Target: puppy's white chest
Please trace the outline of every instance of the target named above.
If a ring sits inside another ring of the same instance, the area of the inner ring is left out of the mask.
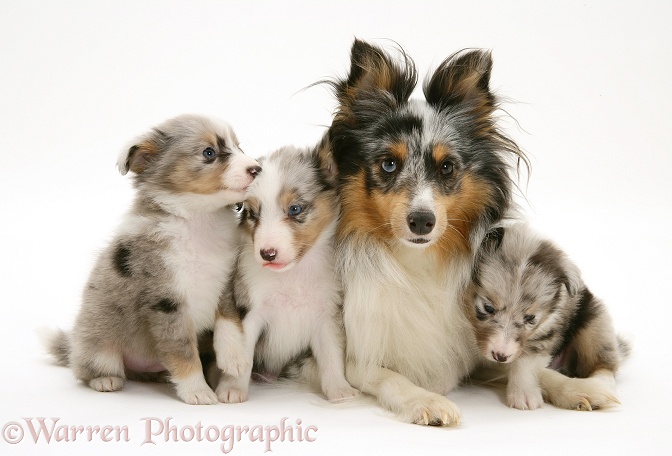
[[[213,328],[217,304],[223,287],[232,267],[236,236],[234,222],[227,223],[226,218],[210,218],[178,219],[166,225],[171,239],[171,246],[164,259],[174,275],[174,290],[185,304],[197,331]]]

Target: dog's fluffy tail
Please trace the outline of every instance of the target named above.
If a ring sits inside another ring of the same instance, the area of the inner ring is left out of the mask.
[[[70,362],[70,353],[71,349],[70,334],[60,329],[42,328],[38,330],[38,334],[42,340],[43,344],[47,350],[54,358],[57,364],[63,366],[69,366]]]

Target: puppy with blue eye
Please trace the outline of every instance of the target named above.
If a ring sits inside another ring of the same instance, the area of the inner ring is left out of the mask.
[[[616,372],[629,349],[628,343],[616,335],[606,308],[585,286],[579,270],[564,253],[550,242],[537,236],[524,223],[491,231],[482,245],[465,302],[465,310],[472,323],[478,348],[488,370],[508,377],[507,400],[509,406],[520,409],[535,409],[542,406],[544,396],[548,402],[567,409],[590,410],[605,407],[619,403],[614,393]],[[478,376],[486,379],[482,371]]]
[[[216,389],[220,402],[241,402],[246,400],[253,366],[258,373],[267,377],[276,377],[299,359],[311,378],[316,377],[324,394],[331,401],[349,398],[358,394],[345,379],[344,364],[344,340],[341,310],[342,291],[335,269],[334,235],[340,212],[339,202],[335,189],[336,172],[327,149],[322,143],[313,150],[285,147],[259,160],[264,170],[250,187],[242,209],[240,225],[245,234],[228,299],[241,313],[248,369],[238,376],[223,374]],[[236,356],[225,356],[221,358],[235,360]],[[229,373],[235,369],[223,369]]]
[[[71,367],[76,378],[98,391],[119,391],[127,379],[170,379],[180,400],[190,404],[216,404],[218,399],[205,380],[199,355],[199,337],[204,339],[214,331],[214,345],[218,363],[222,364],[220,347],[225,346],[236,356],[230,346],[242,344],[238,329],[240,323],[237,312],[220,301],[224,288],[228,284],[239,246],[236,215],[232,205],[243,200],[245,191],[261,170],[257,162],[243,153],[233,130],[228,124],[200,116],[182,115],[162,123],[137,139],[120,154],[118,165],[121,174],[132,173],[137,197],[109,245],[99,256],[84,290],[81,308],[72,332],[57,331],[47,336],[48,349],[60,364]],[[238,357],[226,360],[227,367],[236,373],[244,367],[245,360]]]

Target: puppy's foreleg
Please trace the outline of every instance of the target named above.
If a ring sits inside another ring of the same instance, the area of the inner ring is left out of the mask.
[[[246,348],[242,324],[239,318],[228,318],[218,313],[214,328],[213,343],[217,362],[217,366],[222,372],[222,374],[234,377],[240,377],[250,365],[249,358]]]
[[[249,385],[254,358],[254,352],[256,344],[262,330],[261,322],[252,315],[248,314],[243,321],[243,329],[244,341],[242,351],[244,355],[242,364],[243,368],[239,370],[239,375],[234,375],[230,372],[234,369],[227,369],[228,373],[223,373],[216,389],[216,393],[220,402],[229,403],[236,403],[246,401],[248,397]],[[218,353],[218,365],[220,355]]]
[[[417,386],[404,376],[387,368],[372,366],[362,366],[350,360],[346,365],[346,376],[351,385],[363,392],[374,396],[382,406],[400,415],[402,420],[416,424],[444,426],[460,424],[460,412],[458,406],[444,396],[436,393],[431,392]]]
[[[347,399],[358,395],[359,392],[349,384],[345,378],[344,356],[343,339],[339,325],[331,318],[327,317],[327,321],[317,327],[315,332],[312,337],[311,347],[318,366],[320,382],[322,390],[329,401],[337,401]]]
[[[511,364],[507,388],[507,402],[510,407],[522,410],[534,410],[543,406],[543,396],[538,380],[538,371],[544,367],[548,362],[547,357],[525,356],[517,359]]]

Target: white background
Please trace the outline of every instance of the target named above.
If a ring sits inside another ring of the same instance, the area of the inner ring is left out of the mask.
[[[317,441],[274,444],[272,454],[402,454],[435,451],[441,454],[659,454],[670,452],[672,419],[669,386],[671,346],[669,282],[672,276],[671,149],[672,4],[668,2],[579,1],[367,2],[241,2],[189,1],[41,2],[0,1],[0,247],[2,380],[0,386],[0,426],[19,420],[27,431],[23,442],[10,446],[0,436],[0,453],[83,454],[220,454],[219,444],[206,442],[141,444],[145,437],[142,417],[173,418],[177,426],[276,425],[285,417],[318,427]],[[493,89],[511,101],[504,106],[517,122],[506,120],[502,125],[529,154],[533,169],[528,186],[523,179],[523,210],[536,227],[562,245],[580,266],[590,287],[607,302],[618,330],[632,339],[635,350],[617,378],[622,407],[588,414],[546,407],[533,413],[507,409],[500,391],[478,387],[462,388],[449,395],[463,410],[463,424],[458,428],[425,428],[400,423],[375,406],[330,408],[316,395],[284,388],[254,387],[248,404],[190,407],[176,400],[169,387],[131,383],[120,393],[100,394],[77,383],[67,369],[53,366],[43,353],[33,330],[44,325],[70,328],[79,306],[80,294],[97,251],[104,246],[133,197],[128,178],[116,173],[117,152],[133,137],[169,117],[186,112],[216,115],[233,123],[247,153],[256,157],[284,144],[309,145],[320,139],[336,105],[326,87],[303,88],[325,77],[344,76],[349,66],[349,49],[354,36],[392,47],[395,40],[415,59],[422,76],[459,48],[480,47],[494,50]],[[131,442],[33,443],[23,417],[60,417],[60,424],[128,426]],[[244,440],[234,446],[233,454],[264,454],[264,444]]]

